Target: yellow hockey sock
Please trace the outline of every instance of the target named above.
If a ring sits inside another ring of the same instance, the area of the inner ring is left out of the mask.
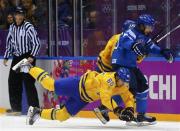
[[[38,67],[32,67],[29,72],[29,74],[39,82],[40,82],[42,86],[46,89],[50,91],[54,91],[54,79],[49,76],[48,72],[47,72],[42,69]]]
[[[62,122],[63,121],[68,120],[66,119],[70,118],[71,115],[70,115],[65,107],[61,108],[63,109],[43,109],[40,116],[42,117],[40,118],[51,120],[58,120]]]
[[[42,109],[41,114],[40,113],[41,118],[51,120],[53,120],[52,114],[53,110],[56,110],[54,109]]]

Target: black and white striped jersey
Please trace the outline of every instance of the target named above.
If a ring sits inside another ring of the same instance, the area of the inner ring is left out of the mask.
[[[6,41],[6,50],[4,56],[5,59],[7,59],[11,56],[13,55],[16,56],[20,56],[27,53],[30,53],[30,55],[35,56],[38,54],[40,47],[40,41],[37,35],[37,33],[34,27],[31,23],[24,21],[22,25],[18,26],[13,23],[14,24],[10,25],[9,32]]]

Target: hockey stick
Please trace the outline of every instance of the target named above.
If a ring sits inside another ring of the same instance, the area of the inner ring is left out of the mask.
[[[175,27],[163,36],[156,41],[158,43],[159,42],[168,36],[173,32],[180,28],[180,25],[179,25]]]
[[[162,28],[164,29],[162,29],[152,37],[152,40],[156,41],[158,38],[158,36],[159,38],[161,34],[165,31],[166,31],[166,29],[172,25],[179,19],[180,15],[179,13],[176,18],[171,21],[173,22],[171,22],[165,26]]]
[[[173,32],[180,28],[180,25],[179,25],[175,27],[164,35],[156,41],[153,40],[152,41],[156,42],[154,43],[158,45],[160,41],[167,37],[168,36]],[[171,60],[170,58],[169,63],[172,63],[173,61],[173,56],[171,54]],[[144,59],[146,57],[145,55]]]

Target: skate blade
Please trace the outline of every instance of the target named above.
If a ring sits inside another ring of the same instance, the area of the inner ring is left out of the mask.
[[[30,125],[29,121],[30,121],[31,114],[33,111],[34,107],[30,106],[28,110],[26,121],[26,125]]]
[[[94,113],[100,121],[104,124],[106,124],[108,121],[105,119],[104,118],[101,114],[99,109],[98,108],[94,108],[93,113],[94,111]]]
[[[146,126],[153,125],[157,124],[156,120],[155,122],[138,122],[132,121],[130,122],[126,122],[126,125],[129,126]]]

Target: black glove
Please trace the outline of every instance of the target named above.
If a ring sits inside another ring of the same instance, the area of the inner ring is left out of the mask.
[[[169,63],[172,63],[174,60],[174,56],[173,52],[169,49],[163,49],[162,48],[161,53]]]
[[[132,49],[137,55],[138,56],[142,56],[147,55],[147,51],[146,48],[141,44],[143,43],[135,43],[134,45],[133,43]]]
[[[127,121],[133,121],[134,119],[134,108],[130,107],[128,107],[124,109],[121,107],[117,107],[114,109],[114,113],[118,116],[120,120]]]

